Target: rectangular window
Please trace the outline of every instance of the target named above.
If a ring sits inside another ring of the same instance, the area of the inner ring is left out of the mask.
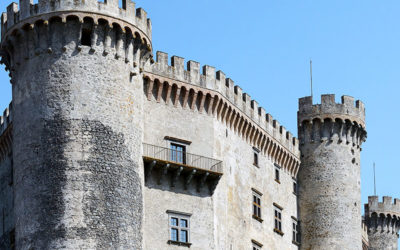
[[[297,182],[294,178],[293,181],[293,192],[296,196],[298,193],[298,187]]]
[[[258,167],[259,165],[259,152],[260,152],[257,148],[253,147],[253,165]]]
[[[280,166],[276,164],[275,165],[275,181],[279,183],[280,183]]]
[[[253,165],[258,166],[258,154],[259,153],[255,152],[254,151],[253,156],[254,154],[253,159],[254,157],[253,161]]]
[[[253,209],[253,218],[261,222],[263,221],[261,215],[261,198],[262,194],[256,190],[255,189],[251,189],[253,190],[253,201],[252,205]]]
[[[172,211],[166,211],[169,215],[169,221],[170,239],[168,242],[169,244],[173,244],[190,246],[190,215],[185,213],[181,213]]]
[[[300,235],[299,224],[296,218],[292,217],[292,240],[293,244],[299,245],[300,243]]]
[[[282,226],[282,208],[278,205],[274,203],[274,231],[279,234],[282,235],[283,235]]]
[[[181,164],[186,164],[186,148],[184,145],[172,143],[170,145],[170,159],[172,162],[183,163]]]
[[[262,244],[254,240],[252,240],[252,250],[261,250],[262,248]]]

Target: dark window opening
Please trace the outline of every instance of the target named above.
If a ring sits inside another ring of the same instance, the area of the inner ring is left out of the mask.
[[[254,153],[253,165],[258,166],[259,163],[258,154],[259,153],[255,152]]]
[[[280,182],[280,172],[278,168],[276,168],[275,171],[275,180],[278,182]]]
[[[10,231],[9,235],[10,239],[10,248],[11,250],[15,250],[15,230],[13,229],[14,230]]]
[[[261,218],[261,197],[257,194],[253,194],[253,215],[257,218]]]
[[[280,208],[276,207],[274,209],[274,231],[280,234],[284,234],[282,232],[282,219],[281,215],[282,211]]]
[[[91,46],[91,30],[87,29],[82,29],[81,44],[81,45],[86,46]]]
[[[296,196],[298,192],[298,188],[297,183],[295,180],[293,183],[293,192]]]

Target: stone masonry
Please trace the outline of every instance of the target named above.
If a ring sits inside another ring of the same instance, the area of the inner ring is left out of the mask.
[[[360,158],[361,144],[366,136],[364,120],[365,114],[364,104],[358,100],[355,105],[353,97],[342,96],[342,103],[336,104],[334,95],[322,95],[321,104],[313,105],[311,97],[306,97],[299,100],[298,120],[301,156],[301,166],[298,177],[300,186],[299,199],[300,220],[302,224],[302,244],[301,249],[335,249],[339,250],[350,249],[361,249],[362,238],[361,227],[361,198],[360,175]]]
[[[383,197],[383,202],[379,202],[378,197],[376,196],[370,196],[368,200],[368,204],[365,204],[365,221],[368,227],[368,237],[371,250],[385,249],[386,250],[398,250],[398,242],[400,226],[400,200],[396,199],[392,203],[392,197]]]
[[[43,1],[33,6],[31,1],[20,0],[20,10],[15,3],[11,4],[2,18],[2,59],[11,73],[13,108],[13,142],[12,147],[14,191],[15,237],[17,249],[104,249],[108,248],[123,249],[138,249],[142,248],[143,194],[142,167],[143,107],[142,86],[139,69],[148,60],[151,53],[151,25],[142,9],[135,10],[133,2],[126,5],[124,13],[120,13],[117,0],[101,3],[94,1]]]
[[[364,104],[348,96],[342,96],[342,103],[336,103],[333,95],[322,95],[321,104],[313,104],[311,96],[299,100],[298,127],[299,140],[219,69],[193,61],[184,62],[184,58],[158,51],[153,61],[152,25],[145,11],[129,0],[41,0],[35,5],[32,0],[20,0],[19,4],[11,3],[1,18],[1,61],[9,72],[12,86],[12,102],[0,120],[0,249],[117,249],[176,250],[189,248],[195,250],[285,249],[361,249],[361,241],[373,249],[396,249],[399,218],[398,200],[393,204],[385,197],[383,205],[372,197],[366,207],[365,223],[368,227],[368,236],[361,226],[360,165],[361,144],[366,137]],[[176,225],[172,223],[174,217],[185,218]]]

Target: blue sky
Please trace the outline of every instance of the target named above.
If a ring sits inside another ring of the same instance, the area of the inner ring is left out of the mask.
[[[302,1],[254,0],[245,2],[236,0],[205,0],[199,1],[177,0],[138,0],[136,4],[146,10],[153,23],[153,48],[158,50],[213,66],[223,71],[239,85],[291,132],[297,135],[296,118],[298,98],[309,95],[309,59],[313,59],[314,94],[318,102],[320,94],[335,93],[338,101],[343,93],[362,100],[366,104],[368,140],[363,146],[362,157],[362,199],[364,204],[367,200],[367,196],[373,194],[373,182],[372,165],[375,160],[377,167],[377,195],[387,195],[400,198],[400,190],[396,180],[400,175],[400,169],[395,158],[399,150],[400,134],[393,128],[400,123],[399,109],[400,95],[400,2],[388,0],[384,1],[360,0],[348,1],[341,0],[331,1]],[[0,70],[0,109],[5,109],[11,99],[11,88],[7,72]],[[11,0],[1,0],[0,8],[4,11]]]

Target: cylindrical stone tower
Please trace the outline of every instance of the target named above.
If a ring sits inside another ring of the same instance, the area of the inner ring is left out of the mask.
[[[392,204],[392,197],[383,197],[383,202],[379,202],[377,196],[370,196],[368,199],[368,204],[365,204],[365,216],[364,220],[368,227],[368,235],[370,250],[398,250],[398,242],[400,226],[400,200],[396,198]]]
[[[298,176],[299,188],[299,214],[301,226],[301,249],[308,250],[313,249],[362,250],[361,219],[360,167],[360,159],[361,143],[366,139],[365,124],[365,109],[363,103],[359,101],[355,103],[353,98],[348,96],[342,96],[342,103],[335,103],[335,95],[322,95],[321,104],[313,105],[311,96],[299,99],[298,124],[298,133],[300,141],[301,165]]]
[[[142,159],[143,103],[143,82],[140,69],[151,60],[151,24],[142,9],[135,9],[135,5],[129,0],[123,0],[120,9],[118,0],[106,0],[102,3],[95,0],[40,0],[35,6],[32,0],[20,0],[20,8],[13,2],[2,15],[1,57],[11,75],[13,103],[13,147],[15,196],[14,200],[16,244],[16,249],[142,249],[143,187]]]

